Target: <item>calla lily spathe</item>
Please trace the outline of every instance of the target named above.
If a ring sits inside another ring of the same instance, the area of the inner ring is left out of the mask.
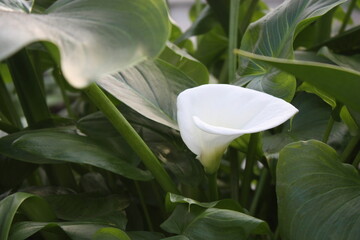
[[[278,126],[296,114],[298,110],[290,104],[283,100],[262,92],[257,91],[232,85],[218,84],[208,84],[186,90],[180,93],[177,99],[177,118],[181,136],[186,145],[192,152],[196,154],[208,174],[215,173],[219,166],[221,157],[228,146],[234,139],[244,134],[259,132]]]

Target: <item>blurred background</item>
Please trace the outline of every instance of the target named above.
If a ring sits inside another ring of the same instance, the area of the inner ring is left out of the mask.
[[[195,0],[168,0],[168,1],[170,8],[170,13],[171,17],[175,20],[181,29],[184,30],[188,28],[191,24],[190,20],[188,16],[189,10],[191,8],[192,4],[194,4]],[[266,0],[263,2],[266,2],[269,8],[273,8],[277,6],[283,2],[285,0]]]

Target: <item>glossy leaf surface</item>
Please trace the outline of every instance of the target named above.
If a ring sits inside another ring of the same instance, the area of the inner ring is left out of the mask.
[[[56,45],[61,57],[61,68],[66,78],[74,87],[81,88],[96,80],[105,74],[118,71],[142,61],[147,57],[154,57],[164,48],[170,29],[168,18],[167,8],[164,0],[135,0],[131,1],[121,0],[106,0],[102,1],[92,0],[80,0],[76,1],[60,0],[55,3],[43,14],[28,14],[19,7],[16,11],[10,1],[2,1],[0,20],[1,35],[0,40],[0,60],[4,60],[19,50],[33,42],[46,41]],[[4,5],[10,7],[5,9]]]
[[[271,12],[257,21],[251,24],[245,33],[241,45],[241,49],[245,51],[254,53],[260,55],[268,56],[276,58],[284,58],[289,59],[293,58],[293,45],[294,37],[306,26],[317,18],[323,15],[334,7],[344,2],[346,0],[290,0],[284,2]],[[251,60],[242,57],[240,60],[241,65],[237,73],[241,76],[232,84],[241,85],[247,85],[247,87],[259,90],[284,99],[290,101],[293,97],[295,92],[296,84],[295,78],[291,75],[280,71],[262,62],[253,59]]]
[[[294,143],[286,147],[280,152],[280,156],[277,168],[277,191],[279,211],[279,222],[281,227],[282,239],[289,240],[313,240],[332,239],[357,240],[360,234],[360,176],[354,167],[340,162],[338,156],[334,150],[326,144],[313,140],[311,141]]]

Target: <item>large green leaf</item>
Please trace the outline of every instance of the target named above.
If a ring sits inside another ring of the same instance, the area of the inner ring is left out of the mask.
[[[271,12],[259,20],[251,24],[245,33],[241,45],[241,49],[250,52],[261,55],[280,58],[293,58],[293,45],[294,37],[305,27],[310,23],[330,10],[334,7],[346,1],[347,0],[290,0],[286,1]],[[238,73],[240,77],[232,83],[234,84],[244,86],[262,91],[284,99],[290,101],[293,97],[295,92],[296,84],[295,78],[291,75],[280,71],[268,65],[263,62],[241,57],[241,64]]]
[[[313,140],[306,142],[298,142],[287,146],[280,152],[280,156],[277,168],[277,191],[279,211],[279,225],[281,228],[282,239],[287,240],[314,240],[331,239],[354,240],[359,239],[360,233],[360,177],[355,168],[349,165],[341,163],[334,149],[323,143]]]
[[[176,101],[177,95],[185,89],[197,86],[198,84],[180,70],[169,64],[161,60],[151,61],[150,60],[141,63],[116,74],[110,75],[107,76],[98,81],[101,87],[136,111],[150,119],[175,129],[178,129],[176,114]]]
[[[294,75],[301,80],[309,83],[345,104],[357,111],[360,112],[360,96],[359,92],[360,86],[360,72],[349,69],[328,64],[313,62],[301,61],[267,57],[254,54],[240,50],[236,51],[243,56],[256,60],[258,62],[263,62],[275,66],[275,67],[288,72]]]
[[[52,229],[56,228],[60,228],[70,239],[75,240],[82,240],[93,239],[93,238],[98,230],[111,227],[110,225],[98,223],[78,222],[20,222],[15,224],[12,230],[9,240],[23,240],[27,239],[31,236],[40,231],[45,232]],[[57,239],[63,239],[61,238],[54,238]]]
[[[7,197],[0,202],[0,239],[4,240],[8,240],[8,235],[15,215],[18,210],[22,205],[22,209],[31,220],[40,221],[50,221],[55,220],[55,215],[52,211],[47,203],[43,199],[31,194],[19,192],[14,194]],[[38,210],[41,209],[41,211]]]
[[[70,221],[79,221],[94,222],[108,224],[115,226],[121,229],[125,229],[127,221],[123,211],[129,204],[129,200],[117,195],[112,195],[104,196],[97,194],[62,194],[60,195],[54,195],[44,196],[45,199],[50,205],[59,219]]]
[[[196,206],[189,207],[182,205],[178,205],[172,214],[161,226],[162,228],[168,232],[178,234],[183,236],[174,239],[186,239],[186,237],[192,240],[202,240],[235,239],[233,240],[246,239],[251,234],[265,234],[269,233],[269,229],[266,223],[261,220],[239,212],[225,209],[210,208],[206,209],[202,209]]]
[[[108,149],[100,145],[96,142],[86,137],[67,132],[63,132],[56,130],[44,130],[23,132],[9,135],[0,139],[0,152],[5,155],[19,160],[34,163],[50,163],[52,164],[68,162],[82,164],[87,164],[101,168],[134,180],[142,180],[144,181],[152,179],[150,172],[142,170],[134,166],[115,155]]]
[[[105,74],[116,72],[139,62],[148,57],[154,57],[162,50],[168,37],[170,28],[165,0],[105,0],[101,1],[95,0],[79,0],[75,1],[63,0],[56,1],[44,14],[28,14],[19,7],[14,11],[14,4],[7,0],[1,0],[2,5],[0,9],[0,60],[5,59],[32,42],[42,41],[51,42],[57,46],[61,57],[61,68],[68,81],[75,87],[83,87],[96,80]]]

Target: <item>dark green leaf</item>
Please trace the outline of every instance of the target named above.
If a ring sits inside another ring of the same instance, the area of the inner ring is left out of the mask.
[[[113,228],[107,227],[109,228],[103,228],[98,230],[94,235],[92,239],[97,240],[131,240],[127,234],[121,230],[119,229]]]
[[[111,224],[121,229],[125,229],[127,221],[123,210],[128,206],[129,202],[127,199],[118,195],[113,195],[105,196],[90,194],[68,194],[64,195],[55,195],[43,196],[49,203],[58,218],[69,221],[79,221],[94,222],[106,224]]]
[[[159,240],[164,238],[163,234],[155,232],[136,231],[135,231],[134,231],[127,232],[128,236],[132,239],[130,240]]]
[[[34,195],[26,193],[19,192],[11,195],[0,201],[0,240],[7,240],[11,225],[13,220],[16,213],[19,209],[21,207],[29,219],[37,221],[51,221],[56,219],[54,214],[45,200]]]
[[[12,233],[9,240],[24,240],[36,233],[40,231],[44,232],[52,229],[53,228],[59,228],[64,231],[68,237],[73,240],[86,240],[91,239],[98,230],[104,228],[108,228],[112,226],[104,224],[91,223],[83,222],[20,222],[16,224],[12,229]]]
[[[57,130],[43,130],[41,131],[30,131],[25,134],[16,134],[13,136],[9,135],[1,139],[0,140],[0,152],[8,156],[20,160],[35,163],[60,163],[69,162],[81,164],[87,164],[101,168],[115,173],[131,179],[146,181],[152,179],[152,175],[148,171],[144,171],[131,165],[124,160],[120,159],[109,150],[98,144],[94,141],[86,137],[77,135],[72,133],[61,132]]]
[[[204,34],[210,31],[214,26],[217,23],[213,15],[212,9],[208,6],[206,6],[201,12],[197,19],[195,21],[188,30],[184,33],[177,39],[176,39],[175,43],[180,43],[185,40],[193,36]]]
[[[332,38],[316,47],[313,48],[315,51],[323,46],[325,46],[337,53],[344,54],[360,54],[360,44],[358,40],[360,37],[360,26],[357,26],[353,28],[348,30],[337,36]]]
[[[329,106],[316,96],[312,94],[304,93],[299,93],[294,99],[292,103],[299,111],[293,118],[292,120],[286,122],[283,126],[280,132],[275,134],[265,133],[263,140],[263,151],[269,154],[277,153],[286,145],[295,141],[315,139],[320,140],[322,139],[325,133],[331,113],[331,107]],[[343,143],[346,131],[346,127],[340,123],[335,123],[330,136],[329,143],[336,145],[340,145]]]
[[[360,208],[360,178],[358,173],[355,168],[349,165],[341,163],[334,149],[323,143],[314,140],[306,142],[298,142],[287,146],[280,152],[280,156],[277,168],[277,191],[279,211],[279,225],[281,228],[282,239],[287,240],[314,240],[331,239],[354,240],[358,239],[360,232],[359,224]]]
[[[197,240],[238,239],[246,239],[251,234],[268,234],[270,231],[266,223],[263,221],[242,213],[235,211],[223,209],[209,208],[205,210],[195,206],[188,206],[178,205],[172,214],[161,226],[165,230],[169,232],[185,236],[193,240]]]

